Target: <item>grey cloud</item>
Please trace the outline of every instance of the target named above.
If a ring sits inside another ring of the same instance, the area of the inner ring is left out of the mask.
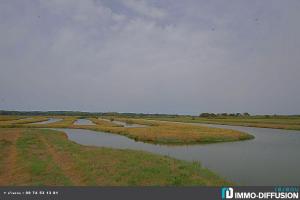
[[[39,110],[69,110],[170,113],[229,112],[276,113],[290,114],[299,112],[300,95],[297,91],[300,81],[299,57],[300,47],[299,41],[300,29],[298,24],[300,3],[296,1],[255,1],[251,3],[244,1],[221,2],[217,1],[166,1],[80,1],[66,0],[44,1],[30,1],[23,3],[19,1],[9,0],[0,3],[0,64],[1,68],[0,81],[0,109]]]

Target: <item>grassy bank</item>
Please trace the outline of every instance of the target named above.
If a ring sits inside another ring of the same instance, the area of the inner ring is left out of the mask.
[[[211,118],[197,117],[183,116],[179,116],[177,117],[158,117],[144,118],[146,119],[177,122],[192,123],[201,123],[218,124],[225,125],[246,126],[250,127],[269,128],[279,129],[294,130],[300,130],[300,117],[291,117],[287,116],[273,117],[256,116],[250,117],[227,117]]]
[[[218,142],[227,142],[251,139],[254,137],[251,135],[237,131],[217,128],[211,128],[203,126],[194,126],[187,124],[177,124],[166,122],[154,122],[149,120],[139,119],[130,119],[118,118],[115,120],[125,121],[129,123],[135,123],[140,124],[147,125],[147,127],[134,128],[126,128],[115,124],[107,120],[92,117],[88,118],[97,125],[73,125],[74,121],[79,117],[63,117],[57,116],[57,118],[63,118],[63,120],[55,123],[47,124],[14,123],[14,122],[10,124],[8,120],[5,124],[0,125],[0,127],[7,128],[12,128],[17,127],[22,128],[77,128],[108,132],[123,135],[135,140],[147,142],[151,143],[176,145],[187,144],[215,143]]]
[[[45,121],[49,118],[46,116],[31,116],[23,117],[25,116],[20,117],[8,116],[0,116],[0,126],[13,125],[17,125],[33,123]]]
[[[64,133],[56,131],[43,129],[19,128],[0,128],[0,185],[47,185],[52,186],[62,185],[83,186],[87,185],[96,186],[131,186],[136,185],[140,186],[157,185],[207,185],[211,186],[228,185],[229,183],[208,170],[200,167],[199,163],[191,163],[177,160],[166,157],[138,151],[124,150],[117,150],[106,148],[87,147],[76,144],[68,140]]]
[[[243,133],[238,131],[225,129],[205,127],[206,126],[194,126],[187,124],[177,124],[165,122],[158,121],[154,121],[139,119],[115,118],[115,120],[131,123],[138,124],[147,125],[147,127],[139,128],[113,128],[116,130],[120,130],[120,134],[124,134],[134,139],[153,143],[168,144],[198,144],[205,143],[228,142],[242,140],[252,139],[254,137],[246,133]],[[108,129],[104,131],[110,132],[113,129]]]

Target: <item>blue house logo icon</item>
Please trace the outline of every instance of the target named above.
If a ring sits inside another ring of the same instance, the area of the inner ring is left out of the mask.
[[[233,188],[229,187],[225,187],[221,188],[221,191],[222,199],[232,199],[233,197]]]

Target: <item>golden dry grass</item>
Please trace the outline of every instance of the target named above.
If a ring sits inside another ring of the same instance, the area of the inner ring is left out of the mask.
[[[188,124],[179,124],[167,122],[155,121],[151,120],[135,119],[130,119],[129,123],[133,123],[138,124],[147,125],[147,127],[135,128],[128,128],[94,127],[94,129],[102,130],[108,132],[113,132],[125,135],[136,140],[144,141],[153,143],[170,144],[185,144],[204,143],[225,142],[241,140],[252,139],[253,137],[248,134],[233,130],[206,127],[204,126],[195,126]],[[128,122],[128,119],[120,118],[116,118],[115,120],[126,122]]]
[[[45,121],[49,118],[45,116],[37,116],[31,117],[33,116],[28,116],[26,117],[19,118],[15,118],[8,120],[4,120],[0,121],[0,126],[4,126],[9,125],[13,126],[14,125],[26,124],[38,122]]]
[[[25,116],[19,116],[5,115],[0,115],[0,121],[5,121],[18,120],[16,119],[28,118]]]

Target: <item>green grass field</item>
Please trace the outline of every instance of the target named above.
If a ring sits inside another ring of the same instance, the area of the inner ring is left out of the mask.
[[[176,117],[150,117],[144,119],[146,119],[166,121],[181,122],[188,123],[200,123],[219,124],[228,125],[247,126],[251,127],[270,128],[280,129],[295,130],[300,130],[300,117],[294,116],[284,116],[266,117],[262,116],[244,117],[225,117],[209,118],[199,117],[183,116],[180,116]]]
[[[168,157],[156,155],[140,151],[124,150],[118,150],[107,148],[99,148],[82,146],[68,140],[64,133],[52,130],[42,129],[18,128],[0,128],[0,186],[7,186],[11,185],[20,186],[24,185],[37,186],[56,186],[60,185],[67,186],[153,186],[182,186],[195,185],[216,186],[232,184],[219,177],[210,171],[201,167],[199,163],[192,163],[176,160]]]

